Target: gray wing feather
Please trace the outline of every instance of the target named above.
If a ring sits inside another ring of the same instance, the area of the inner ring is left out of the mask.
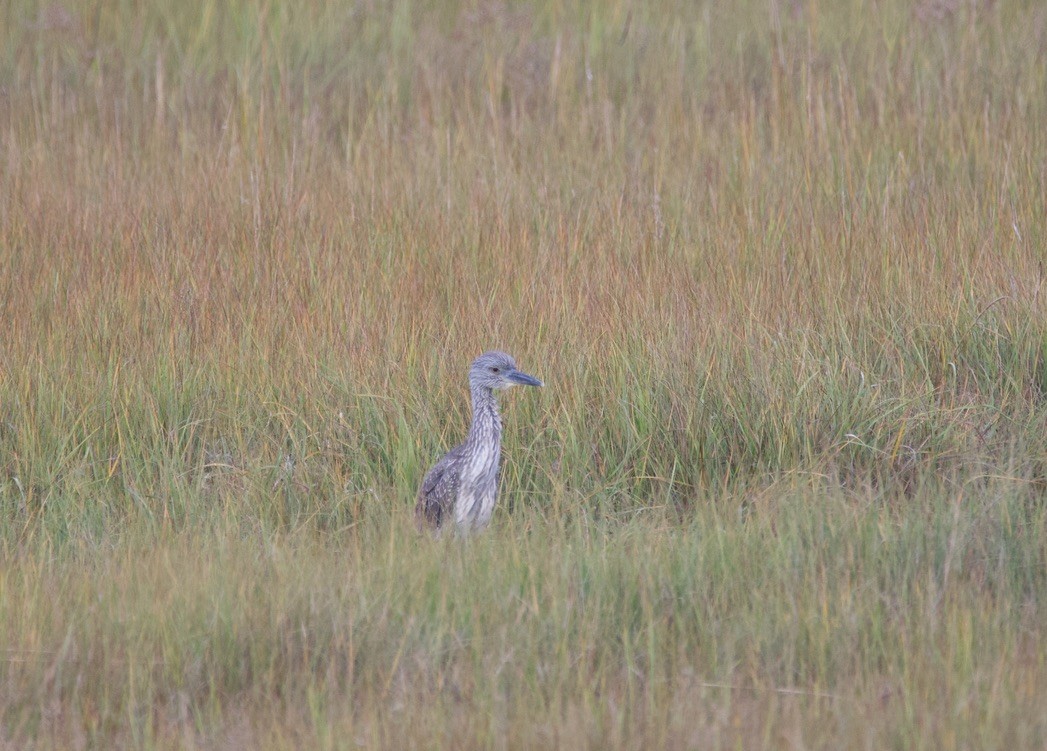
[[[453,513],[453,508],[458,492],[460,476],[460,462],[463,446],[458,446],[447,453],[428,471],[423,480],[417,499],[415,513],[416,523],[419,528],[440,529],[445,517]]]

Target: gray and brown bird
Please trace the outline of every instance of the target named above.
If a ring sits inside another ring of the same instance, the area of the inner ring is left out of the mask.
[[[452,526],[463,535],[484,528],[490,521],[498,495],[500,449],[502,428],[497,399],[494,392],[518,385],[542,387],[542,381],[517,369],[514,359],[504,352],[490,351],[481,355],[473,362],[469,372],[469,380],[472,403],[472,421],[465,441],[445,454],[426,474],[418,494],[415,511],[416,522],[420,529],[440,530]]]

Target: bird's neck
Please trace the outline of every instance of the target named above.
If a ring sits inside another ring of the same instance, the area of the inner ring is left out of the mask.
[[[470,437],[479,436],[482,432],[489,440],[492,436],[496,439],[500,438],[501,424],[497,400],[490,388],[484,387],[473,387],[471,391],[473,415],[469,433]]]

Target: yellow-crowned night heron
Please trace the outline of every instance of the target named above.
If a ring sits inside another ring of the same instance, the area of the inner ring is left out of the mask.
[[[439,529],[453,522],[458,532],[465,533],[484,528],[489,522],[497,499],[501,432],[502,425],[494,392],[516,385],[543,386],[541,381],[518,370],[512,357],[503,352],[493,351],[482,354],[473,362],[469,374],[472,404],[472,422],[465,442],[450,450],[427,473],[420,488],[415,509],[416,522],[420,528]]]

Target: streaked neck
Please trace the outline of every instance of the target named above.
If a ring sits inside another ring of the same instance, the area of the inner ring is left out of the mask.
[[[471,392],[473,414],[470,430],[470,436],[479,432],[489,433],[492,427],[496,435],[500,435],[501,425],[497,400],[490,388],[484,387],[472,387]]]

